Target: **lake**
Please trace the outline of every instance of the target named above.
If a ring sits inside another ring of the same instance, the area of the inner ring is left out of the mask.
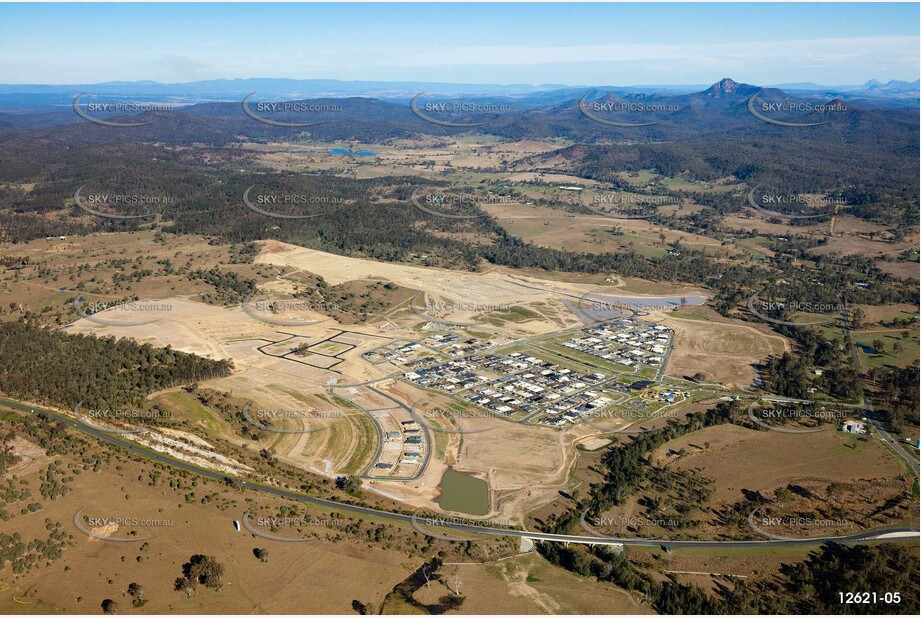
[[[341,148],[333,148],[328,151],[329,154],[359,156],[365,157],[370,156],[374,156],[378,154],[374,151],[367,150],[359,151],[353,151],[349,149]]]
[[[440,507],[445,510],[466,513],[472,515],[486,515],[489,511],[489,489],[486,481],[449,469],[442,478],[439,487],[440,495],[437,501]]]

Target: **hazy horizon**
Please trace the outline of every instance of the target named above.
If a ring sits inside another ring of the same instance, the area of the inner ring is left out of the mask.
[[[337,79],[345,81],[422,82],[494,84],[625,85],[694,85],[712,83],[726,76],[749,83],[770,84],[808,82],[829,86],[862,84],[870,79],[912,81],[919,79],[919,7],[917,3],[791,4],[728,3],[722,4],[409,4],[405,3],[347,4],[73,4],[0,4],[0,83],[61,85],[132,81],[179,83],[224,79],[275,78],[281,66],[288,79]]]
[[[624,87],[628,88],[659,87],[691,88],[698,87],[708,87],[724,79],[731,79],[735,82],[768,87],[784,85],[809,84],[825,87],[860,86],[874,80],[882,84],[892,81],[915,82],[921,78],[903,79],[872,75],[866,78],[846,83],[823,83],[812,80],[787,80],[775,83],[760,84],[755,81],[728,75],[707,81],[691,83],[574,83],[541,82],[537,83],[519,82],[474,82],[462,81],[405,79],[401,80],[347,79],[278,76],[258,76],[219,78],[168,82],[149,79],[121,80],[113,80],[90,82],[0,82],[0,85],[13,86],[38,86],[61,87],[80,85],[150,85],[179,86],[210,82],[239,82],[255,80],[300,81],[333,81],[347,83],[371,83],[382,84],[405,83],[439,83],[459,86],[466,85],[505,87],[522,86],[533,88],[555,87],[564,88],[593,87]]]

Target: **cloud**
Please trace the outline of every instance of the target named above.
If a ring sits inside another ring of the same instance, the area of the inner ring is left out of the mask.
[[[786,60],[821,59],[826,62],[846,63],[860,57],[887,57],[910,58],[917,64],[918,36],[877,36],[863,37],[760,41],[733,43],[649,44],[603,44],[560,46],[426,46],[422,54],[415,48],[378,48],[365,50],[367,64],[409,67],[480,65],[528,65],[554,63],[612,61],[622,62],[679,61],[683,63],[707,65],[734,60]]]
[[[173,81],[194,81],[202,79],[209,79],[214,75],[216,68],[211,64],[197,60],[187,55],[175,54],[168,54],[163,56],[157,61],[152,64],[158,65],[159,72],[165,75],[174,75]]]

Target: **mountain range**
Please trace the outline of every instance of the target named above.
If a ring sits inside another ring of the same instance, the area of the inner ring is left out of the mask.
[[[370,97],[386,101],[405,102],[420,92],[440,96],[462,97],[477,100],[508,100],[522,107],[541,107],[580,97],[589,89],[598,93],[625,96],[636,94],[677,96],[706,90],[707,85],[661,85],[605,86],[546,84],[537,85],[519,84],[472,84],[468,83],[349,81],[322,79],[251,78],[210,80],[181,83],[163,83],[151,81],[121,81],[90,84],[54,85],[32,84],[0,84],[0,111],[46,108],[69,104],[77,94],[84,93],[102,100],[165,101],[180,105],[208,102],[239,100],[254,91],[261,97],[273,97],[279,100],[319,98]],[[839,98],[846,101],[862,101],[873,106],[918,105],[920,81],[909,82],[894,80],[885,83],[872,79],[861,85],[824,86],[808,82],[780,84],[765,87],[782,89],[803,98]]]

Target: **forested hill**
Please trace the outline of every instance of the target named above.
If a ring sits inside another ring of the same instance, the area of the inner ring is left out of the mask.
[[[161,389],[227,375],[233,366],[226,360],[216,361],[166,348],[160,348],[126,339],[77,334],[73,335],[20,322],[0,323],[0,393],[20,399],[71,408],[82,402],[86,408],[111,409],[127,405],[137,405],[148,395]]]

